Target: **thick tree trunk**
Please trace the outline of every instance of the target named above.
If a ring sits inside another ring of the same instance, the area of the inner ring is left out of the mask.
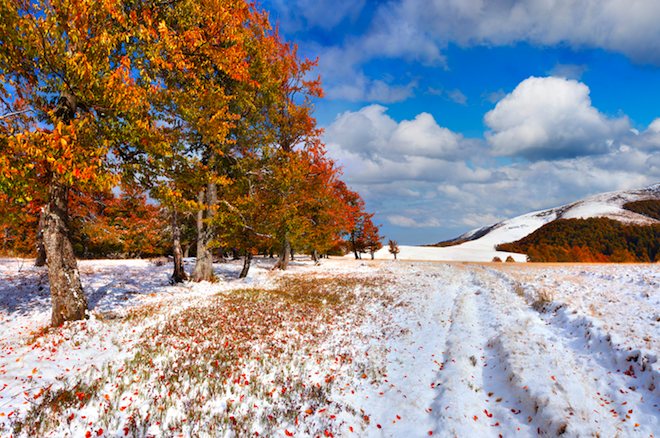
[[[316,249],[314,249],[311,254],[312,258],[312,260],[316,263],[318,263],[319,259],[318,252]]]
[[[36,248],[37,254],[35,262],[35,267],[41,267],[46,265],[46,249],[44,243],[44,236],[43,236],[45,224],[45,211],[46,207],[42,207],[40,212],[37,231],[36,238]]]
[[[45,223],[43,235],[48,267],[48,274],[50,286],[52,306],[52,315],[51,322],[53,326],[59,326],[66,321],[80,320],[86,317],[87,301],[82,287],[72,244],[69,238],[67,200],[68,194],[66,188],[54,186],[49,190],[49,201],[45,211],[44,218]]]
[[[370,251],[371,260],[374,260],[375,258],[375,253],[374,251]]]
[[[202,189],[197,197],[200,204],[205,206],[206,208],[199,211],[197,215],[197,231],[198,235],[197,246],[197,255],[196,262],[193,274],[193,281],[199,282],[202,281],[214,281],[213,264],[213,257],[209,248],[209,244],[212,238],[212,227],[209,223],[205,223],[205,215],[207,221],[213,217],[213,208],[217,202],[217,186],[213,183],[208,183],[206,190]]]
[[[189,279],[185,271],[183,261],[183,252],[181,248],[181,244],[180,237],[181,233],[178,218],[177,210],[172,210],[172,225],[173,247],[174,268],[171,280],[173,284],[181,283]]]
[[[275,266],[275,269],[286,270],[290,261],[291,247],[289,239],[285,236],[283,239],[278,261]]]
[[[253,257],[253,255],[250,251],[246,251],[246,254],[245,254],[243,267],[240,273],[239,278],[243,278],[247,277]]]

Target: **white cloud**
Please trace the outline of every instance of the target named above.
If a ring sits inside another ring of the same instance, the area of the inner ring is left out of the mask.
[[[294,1],[284,0],[273,0],[273,7],[279,12],[278,17],[281,22],[283,22],[289,31],[294,31],[306,27],[318,27],[324,29],[332,29],[344,20],[347,19],[355,20],[365,5],[365,0],[298,0]]]
[[[464,45],[490,44],[505,45],[521,41],[543,45],[567,44],[573,47],[596,47],[623,53],[637,61],[660,63],[660,47],[656,42],[660,37],[660,2],[653,0],[521,0],[514,1],[472,0],[402,0],[397,3],[381,6],[366,41],[376,40],[380,43],[374,48],[386,46],[385,40],[389,39],[396,47],[406,48],[408,57],[417,56],[430,60],[442,59],[428,45],[433,42],[436,48],[444,48],[449,41]],[[367,49],[375,45],[365,44]]]
[[[326,130],[325,138],[327,143],[348,152],[356,154],[366,158],[394,159],[400,162],[406,158],[417,157],[451,160],[459,156],[468,154],[475,141],[466,139],[461,135],[439,125],[431,114],[423,112],[417,115],[414,119],[397,122],[386,114],[387,108],[380,105],[371,105],[354,112],[347,112],[340,114],[337,118]]]
[[[416,85],[414,81],[404,85],[392,85],[382,80],[377,80],[371,79],[360,73],[352,74],[353,80],[350,82],[343,82],[336,85],[329,86],[326,92],[326,97],[330,99],[339,99],[354,102],[366,102],[392,103],[404,101],[412,95]]]
[[[498,102],[494,109],[487,113],[484,119],[490,130],[486,135],[488,141],[493,147],[493,154],[507,156],[521,156],[531,159],[551,159],[603,153],[612,149],[613,141],[629,130],[629,123],[627,118],[612,119],[605,116],[592,106],[587,85],[576,81],[554,77],[530,77],[519,84],[513,91]]]
[[[579,80],[582,76],[587,70],[587,66],[582,64],[578,65],[574,64],[556,64],[548,73],[552,76],[561,77],[571,79]]]
[[[441,226],[441,222],[437,218],[416,219],[408,216],[398,215],[388,215],[387,218],[388,222],[393,225],[406,228],[429,228]]]

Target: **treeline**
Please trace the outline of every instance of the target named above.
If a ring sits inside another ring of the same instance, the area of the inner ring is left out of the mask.
[[[548,223],[531,234],[516,242],[497,245],[498,250],[528,254],[529,261],[537,262],[660,262],[660,224],[648,225],[627,224],[607,218],[589,218],[587,219],[562,219]]]
[[[71,193],[68,206],[70,214],[69,233],[76,258],[138,258],[163,256],[171,253],[171,236],[165,212],[158,206],[148,202],[146,194],[135,192],[116,195],[111,191],[87,195]],[[0,256],[27,257],[34,257],[38,255],[38,243],[39,221],[41,214],[38,204],[31,202],[31,208],[14,213],[14,218],[5,213],[0,220]]]
[[[646,216],[660,221],[660,200],[655,200],[651,199],[649,200],[645,200],[630,202],[623,205],[623,208]]]
[[[278,253],[277,268],[286,269],[292,250],[318,256],[348,244],[358,254],[380,246],[380,237],[360,196],[341,181],[339,169],[326,154],[313,114],[313,102],[324,94],[319,79],[312,74],[317,61],[299,58],[296,47],[283,40],[254,2],[230,0],[135,1],[129,0],[33,0],[24,2],[0,1],[0,210],[8,242],[34,235],[36,251],[47,258],[53,309],[52,324],[83,318],[87,309],[74,254],[116,251],[139,256],[159,251],[160,242],[142,239],[162,223],[149,223],[150,219],[167,221],[174,264],[172,280],[213,280],[213,251],[217,248],[235,248],[244,258],[245,275],[253,255],[263,247]],[[196,261],[192,274],[184,271],[182,258],[187,224],[193,224]],[[153,215],[152,207],[142,199],[105,199],[106,194],[119,186],[124,193],[148,193],[165,216]],[[24,227],[37,221],[34,233]]]

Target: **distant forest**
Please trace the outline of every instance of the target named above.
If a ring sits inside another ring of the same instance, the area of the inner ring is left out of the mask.
[[[589,218],[587,219],[561,219],[547,224],[522,239],[515,242],[497,245],[498,250],[528,254],[529,261],[538,262],[660,262],[660,224],[646,225],[625,224],[608,218]],[[641,201],[625,205],[625,208],[650,216],[653,212],[658,213],[659,201]]]
[[[631,202],[624,205],[623,204],[623,208],[649,217],[660,221],[660,200],[643,200],[641,201]]]

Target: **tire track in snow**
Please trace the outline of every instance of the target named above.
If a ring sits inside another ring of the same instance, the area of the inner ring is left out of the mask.
[[[547,311],[535,311],[553,336],[571,355],[579,365],[586,378],[590,378],[597,388],[596,395],[601,412],[615,419],[614,428],[625,436],[651,436],[659,431],[660,399],[657,386],[657,372],[651,363],[644,362],[642,355],[639,351],[624,351],[614,346],[610,335],[603,332],[589,318],[577,316],[569,312],[565,305],[555,305]],[[511,280],[499,272],[489,272],[503,289],[511,290]]]
[[[451,319],[452,304],[459,288],[453,268],[446,265],[397,263],[388,266],[384,272],[388,277],[395,279],[394,292],[396,303],[388,308],[388,329],[383,328],[383,318],[377,315],[382,309],[373,313],[374,317],[362,329],[366,338],[372,337],[373,333],[385,333],[385,339],[372,339],[372,343],[361,345],[363,357],[367,352],[369,358],[379,364],[385,373],[379,382],[359,378],[350,382],[351,391],[336,395],[357,412],[370,418],[364,428],[356,429],[362,437],[374,437],[425,436],[434,427],[433,414],[430,410],[436,392],[433,388],[446,339],[445,338]],[[388,346],[386,351],[376,348],[383,343]]]
[[[612,410],[611,402],[623,403],[622,399],[611,390],[621,388],[620,382],[614,379],[615,373],[599,364],[592,355],[576,347],[573,339],[544,320],[539,313],[533,310],[495,273],[479,270],[474,273],[484,286],[489,308],[494,317],[500,320],[500,333],[494,345],[503,363],[511,372],[511,388],[516,391],[527,408],[536,412],[537,432],[550,435],[566,433],[581,436],[615,436],[649,436],[657,425],[635,427],[631,415],[638,411],[640,406],[625,405],[633,412]],[[602,395],[604,387],[615,397],[610,401],[605,400]]]
[[[488,297],[488,291],[483,289],[473,273],[473,281],[478,291],[479,314],[485,330],[489,337],[485,350],[485,356],[482,373],[484,390],[486,397],[485,401],[489,406],[489,410],[499,428],[497,431],[504,436],[519,434],[536,434],[540,427],[536,421],[536,412],[531,409],[532,404],[525,389],[514,384],[515,374],[511,372],[509,364],[501,346],[502,328],[499,318],[493,317],[493,308]]]
[[[513,421],[502,409],[490,406],[490,398],[495,395],[489,390],[493,385],[492,379],[494,374],[500,382],[499,370],[494,368],[488,369],[487,365],[494,362],[488,350],[488,329],[482,316],[480,297],[482,291],[476,287],[469,272],[462,270],[457,277],[460,281],[460,288],[453,304],[451,323],[449,328],[443,360],[438,375],[438,390],[440,391],[433,404],[436,425],[434,432],[442,436],[496,436],[510,429],[508,425]]]

